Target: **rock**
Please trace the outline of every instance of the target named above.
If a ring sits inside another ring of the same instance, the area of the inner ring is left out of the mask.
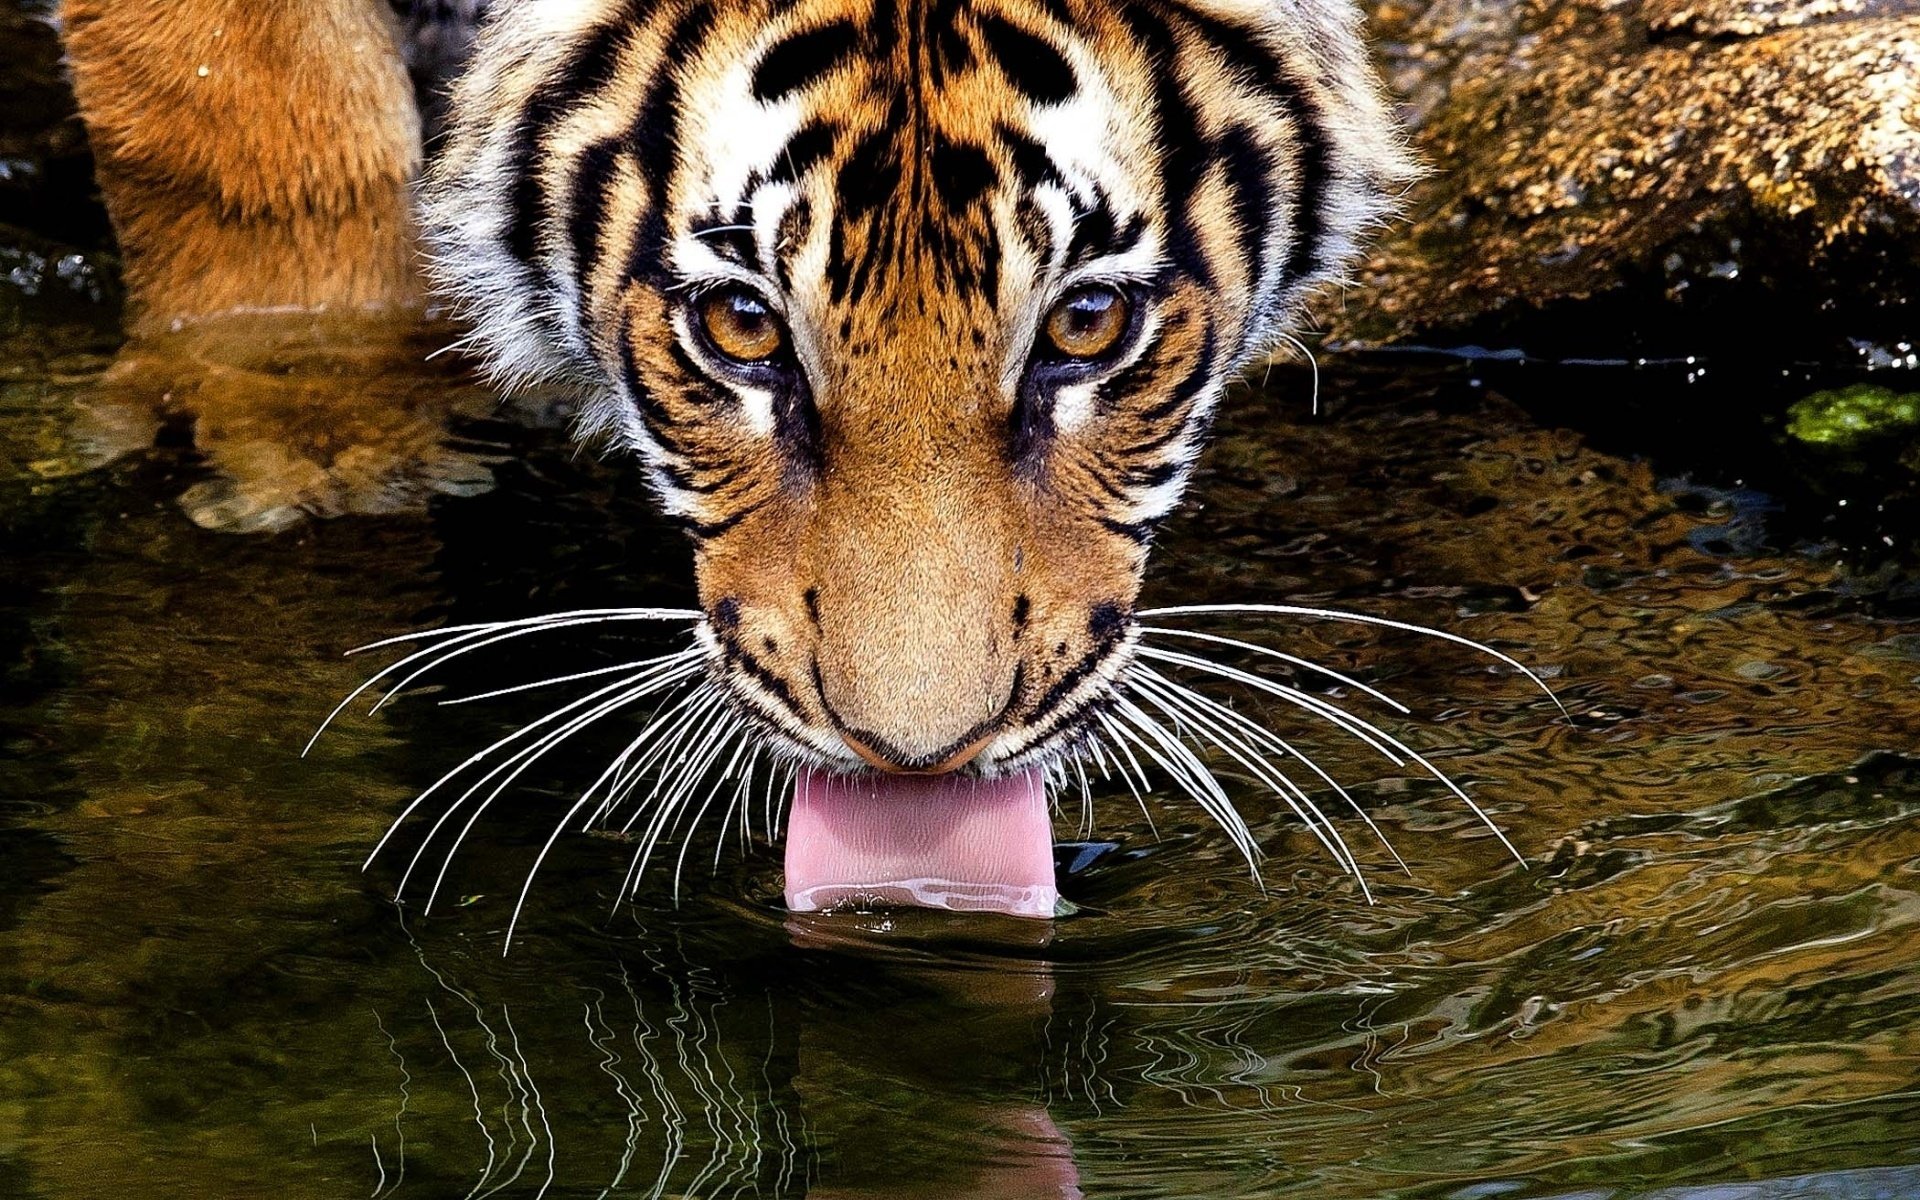
[[[1827,354],[1850,338],[1893,343],[1920,330],[1920,0],[1376,0],[1374,15],[1391,82],[1406,98],[1417,142],[1435,173],[1410,196],[1407,221],[1392,231],[1326,322],[1336,342],[1491,341],[1528,348],[1617,355],[1654,349],[1689,352],[1722,344]]]

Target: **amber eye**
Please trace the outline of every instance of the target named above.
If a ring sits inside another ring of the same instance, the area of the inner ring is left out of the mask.
[[[1061,355],[1076,360],[1095,359],[1112,351],[1120,341],[1129,324],[1129,303],[1127,297],[1117,289],[1105,286],[1090,286],[1077,289],[1061,299],[1048,313],[1045,323],[1045,332],[1051,347]]]
[[[705,296],[698,302],[697,311],[703,333],[710,344],[721,355],[742,363],[762,363],[774,356],[784,345],[785,339],[780,319],[763,300],[749,292],[738,290],[726,290]]]

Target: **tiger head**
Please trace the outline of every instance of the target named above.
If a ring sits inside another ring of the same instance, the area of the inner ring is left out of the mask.
[[[1177,504],[1224,387],[1284,335],[1314,288],[1338,276],[1413,170],[1342,0],[522,0],[498,6],[454,102],[453,133],[427,188],[427,224],[440,282],[473,328],[472,344],[501,383],[565,380],[584,389],[587,429],[631,450],[693,542],[712,671],[776,745],[821,770],[1006,775],[1060,755],[1098,711],[1133,643],[1133,606],[1155,527]]]

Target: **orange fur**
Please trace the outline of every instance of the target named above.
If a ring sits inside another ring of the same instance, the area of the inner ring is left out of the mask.
[[[125,258],[130,333],[160,332],[175,320],[251,308],[343,309],[416,305],[420,299],[409,191],[421,159],[419,119],[386,6],[368,0],[69,0],[64,9],[72,76],[98,163],[98,176]]]

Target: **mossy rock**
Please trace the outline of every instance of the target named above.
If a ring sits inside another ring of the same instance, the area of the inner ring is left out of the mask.
[[[1789,408],[1786,434],[1802,444],[1848,451],[1894,436],[1910,435],[1920,427],[1920,392],[1901,393],[1877,385],[1859,384],[1845,388],[1817,392],[1795,403]]]

